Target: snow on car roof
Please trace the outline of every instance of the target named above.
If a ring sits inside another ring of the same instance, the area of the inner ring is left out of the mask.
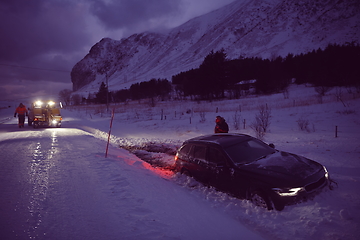
[[[214,134],[201,136],[190,139],[186,141],[186,143],[195,142],[199,142],[214,143],[222,146],[226,146],[234,144],[236,142],[241,142],[247,140],[252,139],[252,137],[248,135],[242,134],[232,134],[227,133],[223,134]]]

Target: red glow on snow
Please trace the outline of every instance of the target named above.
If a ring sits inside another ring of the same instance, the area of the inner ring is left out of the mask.
[[[153,172],[163,178],[169,179],[170,178],[174,175],[174,172],[168,169],[161,168],[155,167],[148,163],[143,161],[139,161],[126,158],[122,158],[123,161],[129,165],[135,165],[135,163],[137,163],[144,168]],[[118,158],[121,158],[121,156],[118,156]]]

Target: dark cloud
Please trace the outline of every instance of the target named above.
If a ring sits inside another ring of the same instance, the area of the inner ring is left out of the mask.
[[[16,98],[20,93],[24,95],[49,89],[58,83],[67,87],[71,87],[70,80],[70,72],[74,64],[82,58],[86,53],[83,49],[92,45],[91,32],[87,31],[87,23],[85,17],[87,13],[87,6],[78,1],[50,0],[1,0],[0,6],[0,82],[2,95],[0,97],[5,99]]]
[[[0,60],[8,60],[12,61],[25,60],[35,55],[39,55],[51,52],[61,51],[63,53],[75,51],[84,45],[89,38],[89,34],[84,31],[86,27],[83,16],[78,13],[82,11],[81,6],[78,6],[73,2],[68,1],[66,5],[60,1],[34,0],[7,0],[0,3],[0,26],[1,32],[0,43]]]
[[[136,25],[153,18],[160,18],[166,16],[172,16],[175,14],[179,14],[181,4],[181,0],[132,0],[107,1],[103,0],[92,0],[91,5],[91,12],[100,19],[104,26],[110,29],[127,28]]]
[[[28,96],[63,90],[64,88],[71,89],[70,72],[73,66],[85,56],[93,45],[105,37],[120,39],[136,32],[151,31],[174,26],[186,21],[190,18],[204,13],[235,0],[98,0],[0,0],[0,99],[15,99],[21,96]]]

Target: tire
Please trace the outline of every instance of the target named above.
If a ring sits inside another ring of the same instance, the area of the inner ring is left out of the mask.
[[[277,205],[274,201],[274,208],[278,211],[282,211],[285,207],[285,205],[281,203],[277,203]]]
[[[34,122],[36,123],[33,123],[33,128],[36,129],[38,128],[38,123]]]
[[[192,175],[189,170],[183,168],[182,170],[181,168],[181,174],[183,174],[189,177],[192,177]]]
[[[250,201],[255,205],[259,207],[264,208],[268,210],[273,210],[273,204],[271,200],[270,200],[268,196],[262,192],[260,191],[255,191],[250,194]]]

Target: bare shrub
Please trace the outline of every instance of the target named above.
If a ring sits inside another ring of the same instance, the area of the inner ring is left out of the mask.
[[[343,101],[341,100],[343,96],[342,88],[340,87],[336,87],[335,92],[335,94],[337,101]]]
[[[148,106],[154,108],[157,104],[157,99],[155,97],[151,97],[151,99],[150,97],[146,103]]]
[[[316,85],[315,90],[320,96],[325,96],[327,92],[329,92],[332,88],[333,87],[325,86],[317,86]]]
[[[297,120],[297,121],[299,128],[301,131],[305,131],[310,132],[309,125],[309,120],[303,117],[302,117]]]
[[[73,94],[71,97],[71,101],[73,105],[80,105],[81,103],[82,98],[81,95],[77,94]]]
[[[256,123],[255,122],[249,126],[255,131],[256,137],[262,140],[264,138],[265,134],[265,132],[263,132],[262,127]]]
[[[200,111],[202,112],[199,112],[200,116],[200,123],[204,123],[206,120],[206,115],[204,111]]]
[[[257,138],[262,139],[268,131],[271,121],[270,122],[271,116],[271,108],[269,108],[267,104],[266,105],[262,105],[258,106],[258,110],[259,110],[258,114],[255,115],[255,119],[250,126],[255,132],[257,137]]]
[[[323,96],[325,96],[327,92],[329,92],[332,88],[333,87],[323,86],[319,86],[315,87],[315,90],[318,94],[318,101],[321,105],[323,102]]]
[[[284,99],[289,99],[289,94],[290,96],[289,91],[288,87],[287,87],[285,88],[284,88],[282,92],[284,97]]]
[[[337,111],[337,113],[345,115],[354,114],[356,113],[355,110],[346,109],[346,110],[341,111]]]
[[[313,124],[310,125],[310,123],[308,119],[302,116],[303,117],[301,117],[297,120],[298,126],[301,131],[311,132],[315,132],[316,131],[315,129],[315,125]]]
[[[335,94],[337,101],[341,101],[344,106],[344,107],[348,107],[347,106],[343,100],[343,96],[342,89],[343,88],[337,87],[335,93]]]
[[[94,109],[94,113],[95,115],[99,114],[102,118],[103,117],[103,113],[104,114],[106,110],[106,106],[98,105],[100,106],[98,106]]]

